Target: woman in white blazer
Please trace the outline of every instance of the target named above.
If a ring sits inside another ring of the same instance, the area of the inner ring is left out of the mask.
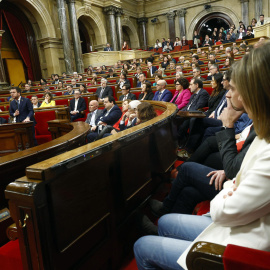
[[[229,107],[223,111],[222,121],[225,129],[232,128],[237,114],[232,109],[239,111],[242,104],[249,117],[253,120],[255,130],[257,134],[244,159],[239,172],[233,181],[228,181],[223,190],[211,201],[210,212],[211,217],[173,214],[163,216],[159,221],[159,236],[147,236],[139,239],[134,246],[134,251],[137,263],[139,269],[186,269],[186,256],[193,243],[199,241],[205,241],[223,245],[233,244],[261,250],[270,251],[270,150],[270,82],[267,78],[270,73],[270,43],[268,42],[253,50],[234,66],[232,75],[231,88],[227,95]]]

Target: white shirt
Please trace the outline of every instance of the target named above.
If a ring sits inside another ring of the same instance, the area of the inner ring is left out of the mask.
[[[75,99],[75,102],[74,111],[77,111],[77,108],[79,99]]]
[[[90,122],[90,126],[95,126],[95,118],[97,110],[96,110],[92,112],[92,114]]]

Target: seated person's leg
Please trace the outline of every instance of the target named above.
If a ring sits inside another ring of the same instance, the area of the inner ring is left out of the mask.
[[[98,133],[96,132],[91,132],[87,135],[87,139],[88,143],[90,143],[94,141],[95,141],[95,140],[98,135]]]
[[[169,214],[171,215],[166,215],[159,220],[159,230],[160,236],[148,236],[140,238],[134,245],[134,252],[137,264],[139,270],[146,269],[182,269],[177,263],[177,261],[180,256],[188,247],[195,238],[212,222],[210,218],[202,216],[179,215]],[[159,237],[161,236],[168,236],[166,237]]]
[[[204,160],[203,165],[208,166],[214,168],[216,169],[214,170],[222,170],[224,169],[221,157],[220,152],[216,152],[211,154]]]
[[[212,168],[206,167],[200,164],[191,162],[185,162],[180,168],[177,177],[173,182],[171,190],[167,197],[164,199],[163,203],[155,200],[151,200],[150,204],[153,214],[159,217],[167,213],[172,213],[172,210],[178,199],[183,190],[187,187],[193,187],[199,190],[204,189],[206,193],[211,192],[209,191],[215,188],[209,185],[210,177],[207,177],[207,174],[213,170]],[[182,212],[187,213],[192,213],[193,210],[190,211],[190,207]],[[187,199],[192,201],[195,199],[192,197]],[[198,200],[202,201],[201,194]],[[197,195],[197,190],[194,194],[195,198]]]
[[[187,161],[188,162],[194,162],[198,163],[203,164],[205,160],[210,154],[218,152],[219,154],[219,151],[217,141],[215,136],[211,136],[201,143],[201,144],[193,154]],[[211,165],[210,167],[212,167]],[[214,166],[213,168],[215,168]]]
[[[212,219],[210,217],[206,216],[187,215],[183,214],[167,214],[160,218],[158,222],[158,230],[159,236],[169,237],[171,238],[189,241],[194,241],[199,234],[207,227],[212,223]]]
[[[215,136],[215,133],[220,131],[221,130],[221,126],[219,127],[209,127],[205,130],[202,141],[206,140],[208,137]]]
[[[178,137],[179,145],[182,145],[186,143],[188,128],[189,130],[189,125],[190,119],[185,120],[179,127],[178,130]]]

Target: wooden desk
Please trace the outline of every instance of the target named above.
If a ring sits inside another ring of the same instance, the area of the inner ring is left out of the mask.
[[[34,146],[33,131],[33,122],[28,122],[26,123],[12,123],[0,125],[0,156],[3,156],[30,148]]]

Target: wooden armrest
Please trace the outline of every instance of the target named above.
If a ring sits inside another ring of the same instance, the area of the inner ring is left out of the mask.
[[[206,116],[203,112],[199,111],[193,111],[195,112],[189,111],[178,111],[177,115],[181,117],[192,118],[192,117],[201,118],[205,118]]]
[[[12,224],[7,228],[6,233],[8,238],[13,241],[17,239],[18,237],[18,233],[17,228],[15,223]]]
[[[187,267],[190,270],[195,270],[199,269],[201,270],[205,269],[210,270],[215,270],[224,269],[223,264],[222,256],[226,248],[226,246],[224,246],[207,242],[196,242],[192,247],[189,252],[186,259]]]

